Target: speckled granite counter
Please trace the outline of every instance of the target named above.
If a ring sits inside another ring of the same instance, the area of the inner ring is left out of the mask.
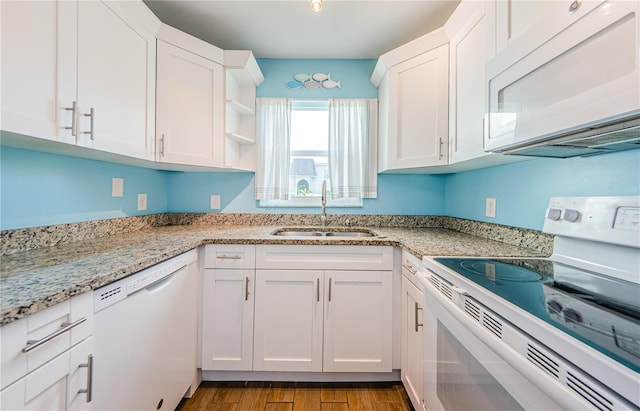
[[[419,257],[426,255],[478,256],[540,256],[550,254],[548,245],[536,248],[525,248],[444,228],[414,228],[388,227],[372,228],[378,236],[359,238],[337,237],[278,237],[270,234],[279,226],[233,226],[200,224],[196,225],[177,225],[142,229],[137,231],[19,252],[2,256],[0,275],[0,327],[81,293],[88,292],[203,244],[224,243],[251,244],[299,244],[382,245],[399,246]],[[523,244],[528,241],[524,232]]]

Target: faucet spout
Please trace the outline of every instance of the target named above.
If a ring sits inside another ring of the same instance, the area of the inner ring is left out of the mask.
[[[326,180],[324,180],[322,184],[321,207],[322,206],[321,210],[321,214],[320,218],[321,222],[321,226],[326,226],[327,219],[326,210]]]

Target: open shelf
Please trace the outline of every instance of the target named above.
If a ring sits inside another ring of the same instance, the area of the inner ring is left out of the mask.
[[[243,116],[253,116],[255,113],[253,109],[235,100],[227,99],[226,102],[229,107],[235,111],[238,115]]]
[[[248,137],[235,133],[231,132],[227,132],[226,134],[227,138],[228,138],[240,144],[255,144],[254,140]]]

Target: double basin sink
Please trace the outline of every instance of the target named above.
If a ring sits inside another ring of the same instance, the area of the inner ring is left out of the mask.
[[[276,230],[270,234],[277,236],[292,236],[315,237],[374,237],[377,235],[370,230],[362,229],[350,229],[346,228],[342,229],[331,229],[323,227],[321,228],[306,229],[302,228],[284,228]]]

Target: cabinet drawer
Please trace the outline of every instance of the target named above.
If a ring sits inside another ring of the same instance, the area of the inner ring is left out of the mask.
[[[19,320],[0,328],[1,358],[1,373],[0,383],[2,388],[41,366],[53,358],[91,335],[93,326],[93,304],[92,293],[84,293],[40,312]],[[42,344],[28,344],[27,341],[42,341]],[[29,346],[35,347],[27,352],[22,351]],[[48,338],[58,332],[56,337]]]
[[[217,244],[215,245],[206,245],[205,247],[204,268],[236,268],[238,269],[255,268],[255,245]]]
[[[312,269],[329,270],[333,269],[342,270],[393,270],[393,248],[384,246],[315,246],[311,245],[289,246],[260,246],[256,247],[256,268],[263,269]]]
[[[413,284],[420,289],[422,288],[416,277],[417,272],[421,269],[422,265],[420,259],[409,253],[403,250],[402,257],[402,271],[403,277],[407,278]]]

